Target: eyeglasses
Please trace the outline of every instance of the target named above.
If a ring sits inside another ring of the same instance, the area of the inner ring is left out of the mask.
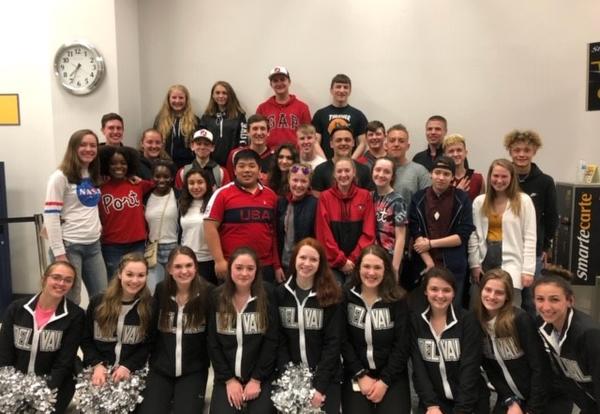
[[[58,274],[51,274],[47,276],[55,282],[58,283],[62,282],[68,285],[73,284],[74,282],[74,278],[69,276],[65,276]]]
[[[311,169],[310,167],[296,164],[290,168],[291,173],[296,173],[300,172],[304,175],[308,175],[311,173]]]

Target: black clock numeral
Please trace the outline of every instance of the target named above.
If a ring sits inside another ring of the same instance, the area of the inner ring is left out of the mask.
[[[90,73],[89,77],[92,78],[94,78],[95,74],[94,72],[90,72]]]
[[[73,51],[67,51],[67,56],[69,57],[73,57],[74,54]]]
[[[90,84],[89,83],[89,82],[88,78],[85,78],[84,80],[86,85]]]
[[[86,51],[84,51],[84,56],[87,57],[88,56],[88,52]]]
[[[75,50],[75,54],[79,54],[77,55],[81,54],[81,50],[80,48],[76,48]]]
[[[63,63],[67,63],[69,62],[69,58],[65,57],[63,57],[62,60]]]
[[[63,74],[62,74],[64,78],[67,78],[68,75],[67,72],[63,72]]]
[[[94,59],[92,56],[90,59],[90,63],[94,63]]]
[[[80,87],[81,86],[81,82],[79,81],[77,81],[77,86]]]
[[[61,64],[60,67],[61,70],[64,70],[65,68],[64,64]]]

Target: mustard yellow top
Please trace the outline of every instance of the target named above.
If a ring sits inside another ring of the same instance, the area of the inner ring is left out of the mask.
[[[502,241],[502,214],[492,213],[488,215],[488,219],[489,225],[488,227],[487,240],[492,241]]]

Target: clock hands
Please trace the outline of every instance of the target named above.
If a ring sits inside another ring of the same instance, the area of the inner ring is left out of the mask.
[[[77,72],[81,67],[82,66],[81,63],[78,63],[74,70],[70,73],[69,78],[70,83],[74,83],[73,82],[75,78],[75,75]]]

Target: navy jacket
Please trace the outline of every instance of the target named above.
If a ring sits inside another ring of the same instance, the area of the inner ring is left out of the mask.
[[[291,196],[278,198],[277,207],[277,230],[278,250],[281,260],[285,239],[285,217],[288,206],[291,202],[293,210],[294,240],[294,244],[307,237],[315,237],[315,219],[318,199],[310,194],[301,199],[292,201]]]

